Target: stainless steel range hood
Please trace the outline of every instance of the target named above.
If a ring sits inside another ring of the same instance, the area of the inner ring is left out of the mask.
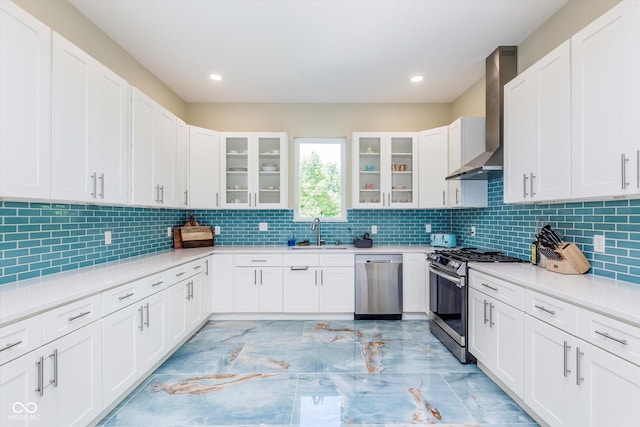
[[[467,162],[459,169],[450,174],[446,179],[477,180],[486,180],[502,173],[503,165],[503,113],[504,85],[517,75],[517,46],[499,46],[486,60],[486,141],[485,150],[482,154]]]

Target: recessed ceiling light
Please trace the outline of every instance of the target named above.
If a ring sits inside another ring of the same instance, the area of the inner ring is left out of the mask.
[[[222,76],[218,74],[210,74],[209,76],[211,80],[218,81],[222,80]]]
[[[423,76],[421,75],[415,75],[411,77],[410,81],[414,83],[421,82],[423,80]]]

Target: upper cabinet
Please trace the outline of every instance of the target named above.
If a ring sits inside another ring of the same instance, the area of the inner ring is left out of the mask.
[[[418,162],[417,141],[418,137],[416,133],[403,132],[401,133],[354,133],[352,138],[353,148],[352,178],[353,182],[353,196],[352,207],[357,208],[418,208]]]
[[[485,147],[485,117],[465,117],[459,118],[448,127],[448,174],[452,173],[466,163],[481,154]],[[488,180],[447,180],[448,192],[448,206],[452,208],[473,207],[486,207],[488,203]]]
[[[52,105],[51,198],[58,200],[95,202],[128,203],[129,190],[129,145],[130,87],[128,83],[99,63],[83,51],[54,32],[52,48]]]
[[[571,157],[571,43],[567,41],[505,85],[504,108],[505,131],[504,136],[504,199],[505,203],[532,202],[568,199],[571,194],[571,169],[568,161]]]
[[[441,127],[421,132],[419,133],[420,144],[419,149],[420,167],[420,197],[419,204],[420,208],[434,209],[435,208],[446,208],[448,205],[448,181],[445,180],[448,173],[448,126]]]
[[[189,206],[189,126],[180,119],[176,119],[176,168],[174,198],[175,207],[181,207],[185,208]]]
[[[220,208],[220,192],[219,188],[220,174],[220,136],[219,132],[189,125],[189,207],[196,209],[211,209]]]
[[[0,197],[46,199],[50,197],[51,97],[51,30],[45,25],[11,2],[0,1],[0,82]]]
[[[640,5],[637,1],[623,1],[604,14],[571,38],[572,76],[572,137],[573,149],[571,158],[572,174],[572,197],[579,198],[640,195],[640,143],[638,138],[640,127],[638,120],[640,93],[639,35],[638,31],[639,23],[638,9]]]
[[[224,193],[221,202],[223,208],[232,209],[236,208],[243,209],[251,208],[272,209],[287,208],[287,154],[288,139],[286,133],[244,133],[235,132],[221,134],[221,174],[220,189]]]

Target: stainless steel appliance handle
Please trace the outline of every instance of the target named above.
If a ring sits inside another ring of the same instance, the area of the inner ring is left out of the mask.
[[[54,352],[48,357],[53,358],[53,379],[49,380],[49,384],[53,384],[54,388],[58,386],[58,350],[54,348]]]
[[[100,188],[101,186],[101,191],[99,195],[101,199],[104,199],[105,191],[105,178],[104,173],[102,173],[99,178],[101,182]]]
[[[144,329],[144,323],[143,310],[143,306],[140,306],[140,308],[138,310],[140,314],[140,324],[139,328],[142,332]]]
[[[564,341],[564,353],[563,370],[563,374],[565,378],[569,376],[567,375],[572,372],[568,368],[568,353],[571,348],[572,347],[568,345],[567,341]]]
[[[581,371],[580,366],[581,356],[585,355],[584,354],[584,353],[580,351],[580,347],[576,347],[576,385],[580,386],[582,381],[585,379],[581,376]]]
[[[495,322],[493,322],[493,309],[495,306],[490,301],[489,306],[489,324],[490,328],[494,326],[495,324]]]
[[[44,377],[44,358],[42,355],[36,363],[35,363],[37,367],[37,387],[35,391],[42,397],[44,394],[43,375]]]
[[[366,260],[366,263],[377,264],[388,264],[393,262],[390,260]]]
[[[445,273],[430,266],[429,267],[429,271],[448,280],[449,280],[458,285],[458,287],[462,287],[463,285],[462,280],[460,277],[456,277]]]
[[[68,317],[68,321],[70,322],[77,319],[85,316],[91,313],[91,311],[85,311],[87,312],[83,312],[75,316],[72,316]]]
[[[20,344],[24,341],[21,340],[16,342],[7,344],[2,348],[1,347],[0,352],[7,350]]]
[[[534,307],[553,316],[555,315],[555,311],[553,310],[546,309],[544,306],[534,305]]]
[[[536,193],[534,193],[533,188],[533,183],[534,179],[536,176],[532,173],[530,173],[530,193],[531,197],[535,196]]]
[[[528,196],[527,189],[527,180],[528,178],[526,173],[524,173],[523,176],[523,198],[525,198]]]
[[[94,172],[91,176],[92,182],[93,182],[92,186],[93,190],[91,193],[91,196],[95,198],[96,198],[97,188],[97,173]]]
[[[606,332],[595,330],[595,333],[600,335],[606,338],[617,342],[624,345],[628,345],[628,343],[625,339],[617,338],[612,336],[607,332]]]

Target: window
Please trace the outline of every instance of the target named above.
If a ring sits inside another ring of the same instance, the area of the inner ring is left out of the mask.
[[[322,217],[323,221],[346,221],[345,191],[346,183],[346,138],[295,138],[295,199],[296,203],[294,217],[295,221],[309,221],[316,217]]]

